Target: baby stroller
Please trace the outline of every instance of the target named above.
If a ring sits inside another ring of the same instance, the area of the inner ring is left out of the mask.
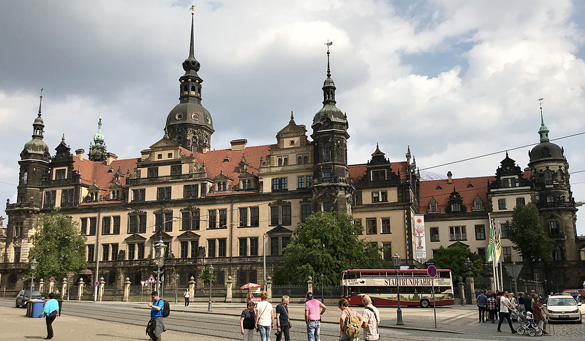
[[[525,318],[523,319],[523,315],[520,314],[519,316],[523,321],[521,325],[516,330],[519,335],[540,336],[542,336],[543,332],[543,330],[539,327],[537,322],[533,320],[533,316],[531,312],[527,312]]]
[[[512,310],[510,314],[510,319],[511,317],[512,322],[517,322],[520,320],[524,321],[525,319],[525,317],[517,310]]]

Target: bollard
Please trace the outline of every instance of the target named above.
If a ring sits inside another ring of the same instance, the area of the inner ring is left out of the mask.
[[[226,284],[226,297],[225,302],[227,303],[231,303],[232,301],[232,277],[230,276],[229,275]]]

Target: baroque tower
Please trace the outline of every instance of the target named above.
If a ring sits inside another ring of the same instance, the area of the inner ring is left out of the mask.
[[[101,131],[102,123],[102,119],[100,115],[98,123],[98,131],[94,136],[94,140],[93,144],[90,144],[88,158],[89,156],[89,160],[99,162],[106,161],[107,157],[107,149],[104,137]]]
[[[170,112],[167,117],[165,130],[171,139],[177,142],[183,147],[191,151],[205,153],[210,150],[211,144],[211,136],[214,131],[211,115],[208,110],[201,105],[202,98],[201,93],[203,81],[197,73],[200,68],[200,63],[194,58],[194,12],[192,6],[192,20],[190,44],[189,56],[182,64],[185,74],[179,78],[180,86],[180,103],[175,106]]]
[[[327,77],[322,88],[324,99],[322,109],[314,117],[312,126],[313,132],[312,136],[314,147],[313,181],[311,185],[312,195],[312,211],[327,211],[332,210],[346,212],[351,214],[351,199],[354,191],[354,187],[348,173],[347,154],[348,124],[347,117],[341,110],[336,107],[335,92],[336,88],[331,76],[329,59],[330,55],[329,48],[333,42],[327,42]]]
[[[549,131],[544,123],[541,105],[541,126],[539,130],[540,142],[529,153],[530,161],[528,165],[531,171],[531,178],[534,188],[534,197],[533,201],[538,207],[543,225],[549,236],[555,243],[555,249],[553,253],[553,260],[555,267],[553,274],[549,274],[550,279],[554,277],[561,287],[580,286],[579,275],[574,273],[575,265],[580,259],[576,245],[576,214],[577,210],[570,186],[569,171],[569,165],[564,154],[564,149],[555,144],[550,142],[548,135]]]

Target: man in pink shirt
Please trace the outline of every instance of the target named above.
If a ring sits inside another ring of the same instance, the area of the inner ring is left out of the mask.
[[[320,341],[320,325],[321,315],[323,315],[327,308],[325,305],[318,300],[314,299],[312,292],[308,292],[306,296],[305,311],[305,321],[307,325],[307,331],[308,341]]]

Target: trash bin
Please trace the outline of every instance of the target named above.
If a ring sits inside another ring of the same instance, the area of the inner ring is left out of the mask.
[[[45,302],[42,300],[35,300],[31,302],[33,307],[32,309],[32,313],[31,317],[35,318],[39,318],[42,317],[44,306]]]

